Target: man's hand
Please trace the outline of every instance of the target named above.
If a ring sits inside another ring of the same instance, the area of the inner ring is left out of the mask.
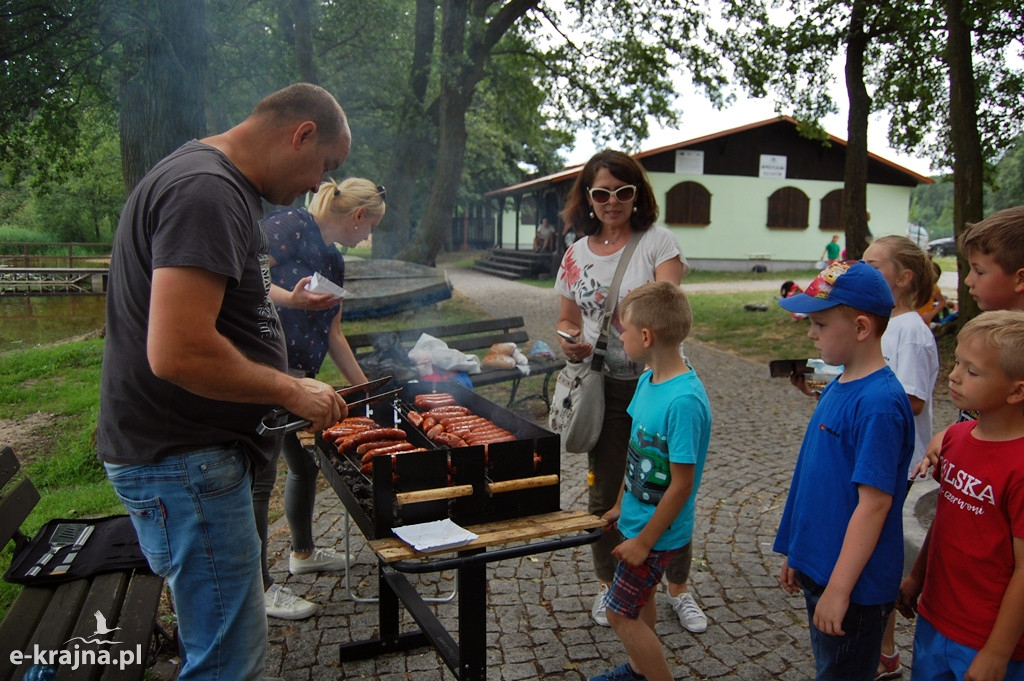
[[[311,378],[297,379],[303,389],[300,394],[298,403],[294,405],[286,405],[287,410],[311,422],[310,431],[322,430],[338,422],[348,415],[348,410],[345,401],[330,385]]]

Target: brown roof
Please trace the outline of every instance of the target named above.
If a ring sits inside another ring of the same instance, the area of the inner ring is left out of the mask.
[[[800,122],[790,116],[781,115],[776,117],[725,130],[653,149],[642,151],[632,155],[637,160],[692,146],[785,121],[796,127]],[[532,179],[485,193],[484,198],[495,198],[510,194],[526,193],[522,190],[534,189],[572,179],[582,170],[583,164],[578,164],[567,168],[559,172]],[[916,184],[933,184],[934,180],[868,151],[868,158],[914,180]],[[827,135],[828,142],[843,147],[847,145],[847,141],[832,135]]]

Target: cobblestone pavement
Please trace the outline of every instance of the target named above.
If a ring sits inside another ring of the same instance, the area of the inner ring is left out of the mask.
[[[657,628],[677,678],[755,681],[766,679],[811,680],[813,671],[803,598],[786,594],[776,582],[781,560],[771,549],[802,434],[814,403],[778,379],[768,379],[765,366],[688,340],[687,353],[705,383],[713,408],[714,424],[708,461],[699,496],[691,587],[711,621],[706,632],[694,636],[680,626],[662,593]],[[580,681],[624,661],[624,650],[611,629],[594,625],[588,612],[597,587],[592,574],[589,546],[492,563],[488,570],[488,679],[507,681],[536,678]],[[271,560],[274,577],[301,596],[323,605],[319,614],[303,622],[270,621],[267,675],[293,680],[322,679],[438,680],[455,678],[432,649],[384,655],[366,661],[338,664],[338,643],[368,639],[376,632],[376,605],[351,599],[376,596],[374,556],[353,524],[349,539],[355,561],[348,574],[290,576],[287,571],[288,530],[283,518],[272,526]],[[553,342],[558,300],[556,293],[463,270],[450,270],[452,285],[497,316],[523,315],[531,337]],[[346,537],[343,507],[329,487],[318,495],[315,528],[318,544],[343,548]],[[563,458],[562,509],[586,509],[585,455],[569,454]],[[410,576],[422,595],[443,597],[452,589],[452,574]],[[905,663],[910,663],[912,624],[898,617],[897,642]],[[449,631],[457,631],[456,602],[432,605]],[[404,631],[416,626],[403,609]]]

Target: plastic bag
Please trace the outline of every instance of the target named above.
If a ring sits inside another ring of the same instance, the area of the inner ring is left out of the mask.
[[[542,340],[536,340],[530,350],[529,357],[534,359],[550,361],[555,361],[557,358],[553,350],[547,343]]]
[[[428,334],[423,333],[408,354],[409,358],[418,366],[429,364],[439,369],[470,374],[480,373],[480,358],[448,347],[445,342]]]
[[[373,340],[374,352],[366,357],[359,360],[360,367],[370,380],[387,376],[392,376],[395,384],[402,384],[417,379],[418,375],[413,364],[409,359],[408,353],[398,340],[398,335],[394,333],[380,335]]]

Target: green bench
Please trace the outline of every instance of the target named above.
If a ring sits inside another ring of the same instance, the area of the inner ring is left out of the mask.
[[[39,660],[46,664],[52,659],[59,663],[61,654],[65,655],[64,664],[56,664],[58,681],[142,681],[146,672],[150,642],[156,631],[156,617],[163,588],[163,579],[144,569],[126,569],[47,586],[24,586],[0,624],[0,681],[20,681],[26,670]],[[12,448],[6,445],[0,452],[0,548],[14,541],[15,551],[28,544],[30,538],[21,532],[21,526],[40,499],[38,491],[20,469],[20,464]],[[101,614],[109,633],[98,637],[100,620],[96,612]],[[108,640],[114,643],[91,643],[98,639]]]

